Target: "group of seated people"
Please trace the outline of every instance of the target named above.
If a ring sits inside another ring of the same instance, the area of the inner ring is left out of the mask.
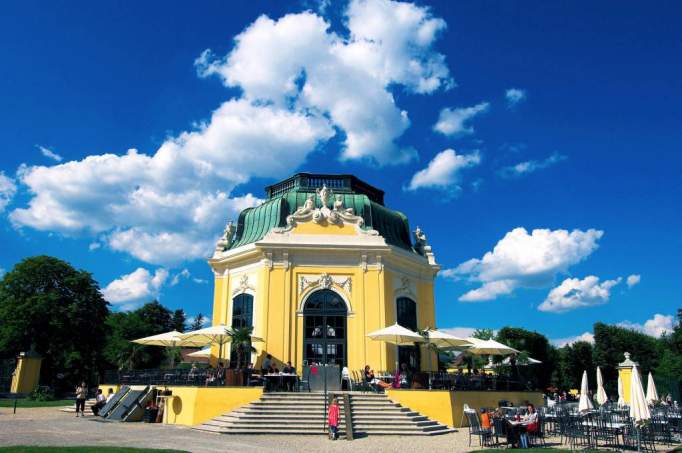
[[[515,448],[528,448],[528,434],[538,433],[539,429],[539,419],[535,407],[532,403],[528,403],[526,407],[526,415],[521,415],[517,414],[512,417],[507,417],[501,407],[491,412],[484,408],[481,409],[480,419],[481,429],[492,431],[495,419],[503,421],[504,433],[507,439],[507,443],[511,445]]]
[[[374,372],[369,365],[366,365],[363,372],[364,376],[363,376],[365,383],[377,389],[383,390],[391,388],[412,388],[418,384],[414,379],[414,374],[405,363],[402,363],[399,369],[396,371],[392,377],[392,382],[388,383],[383,380],[376,377]]]

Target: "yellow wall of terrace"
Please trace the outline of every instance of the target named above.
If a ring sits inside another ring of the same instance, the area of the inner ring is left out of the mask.
[[[200,424],[217,416],[259,399],[262,394],[262,387],[181,387],[170,386],[164,388],[172,391],[172,399],[169,404],[168,413],[164,418],[170,424],[176,424],[192,426]],[[120,385],[102,384],[99,387],[106,396],[109,388],[113,388],[116,393],[120,389]]]
[[[455,427],[461,427],[464,403],[478,411],[482,408],[496,408],[500,400],[510,401],[519,406],[529,402],[533,403],[536,407],[543,404],[542,394],[534,392],[498,392],[492,391],[470,392],[461,392],[417,390],[404,390],[388,389],[387,394],[389,399],[401,405],[448,426]]]

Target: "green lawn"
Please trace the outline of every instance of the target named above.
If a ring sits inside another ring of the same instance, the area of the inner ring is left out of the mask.
[[[181,450],[168,450],[146,449],[116,447],[94,446],[68,447],[48,447],[26,446],[12,446],[10,447],[0,447],[0,452],[27,453],[89,453],[93,452],[114,453],[171,453],[188,453]]]
[[[65,400],[43,401],[36,401],[25,399],[17,399],[17,408],[49,407],[55,407],[71,405],[75,405],[75,400]],[[0,407],[14,407],[14,399],[0,399]]]

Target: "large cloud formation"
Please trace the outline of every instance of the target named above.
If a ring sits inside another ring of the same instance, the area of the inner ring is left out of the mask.
[[[262,16],[235,38],[234,48],[223,58],[215,58],[208,49],[195,61],[200,76],[219,75],[227,86],[241,88],[242,96],[224,102],[209,118],[194,129],[167,139],[152,156],[132,150],[123,155],[101,154],[52,166],[21,166],[17,177],[32,196],[27,206],[12,210],[10,217],[15,226],[74,235],[89,235],[103,238],[109,247],[153,264],[171,265],[207,255],[226,217],[233,217],[238,211],[259,201],[251,195],[234,197],[234,188],[254,177],[281,177],[297,169],[315,149],[341,131],[345,138],[341,158],[368,160],[378,164],[395,164],[414,158],[415,151],[396,142],[409,125],[408,113],[397,106],[391,90],[398,86],[411,93],[424,94],[453,86],[443,55],[433,50],[433,44],[446,25],[442,19],[433,17],[428,7],[383,0],[352,0],[345,13],[346,34],[342,36],[330,30],[330,25],[324,18],[311,12],[289,14],[277,20]],[[7,183],[0,197],[0,211],[15,192]]]
[[[509,294],[519,287],[536,288],[551,286],[557,274],[566,272],[569,267],[581,261],[591,254],[598,246],[597,242],[603,235],[602,231],[593,229],[568,231],[564,230],[534,229],[530,234],[523,228],[515,228],[504,236],[495,246],[492,251],[487,252],[481,259],[471,259],[452,269],[443,271],[443,276],[453,278],[467,277],[469,280],[482,283],[481,287],[472,290],[461,296],[459,300],[469,302],[491,300],[503,295]]]

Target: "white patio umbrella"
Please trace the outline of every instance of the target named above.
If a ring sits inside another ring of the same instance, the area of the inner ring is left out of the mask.
[[[183,338],[181,333],[177,331],[172,331],[138,339],[131,341],[134,343],[144,345],[168,347],[175,347],[184,346],[193,347],[202,346],[205,345],[199,342]],[[171,366],[174,366],[175,358],[173,355],[171,358]]]
[[[637,429],[638,439],[638,451],[640,451],[640,433],[639,426],[651,419],[651,416],[648,405],[645,398],[644,392],[638,370],[636,364],[632,369],[631,373],[630,396],[630,417],[632,418]]]
[[[624,398],[624,391],[623,382],[621,377],[619,373],[618,380],[618,406],[625,406],[626,402]]]
[[[227,332],[228,327],[223,324],[219,324],[194,331],[188,332],[181,334],[181,337],[193,341],[197,342],[199,346],[203,346],[217,344],[219,345],[219,359],[222,359],[222,354],[223,346],[231,341],[231,337]],[[254,342],[261,342],[264,341],[260,338],[252,335],[250,339]]]
[[[436,329],[428,329],[428,342],[437,346],[437,347],[442,349],[468,347],[473,345],[467,340],[447,333]]]
[[[650,404],[652,404],[659,400],[656,387],[655,382],[651,373],[651,371],[648,375],[648,379],[646,397],[646,401]]]
[[[582,376],[580,395],[578,410],[580,412],[586,412],[591,410],[594,408],[592,402],[589,397],[588,377],[586,370],[585,370]]]
[[[508,355],[520,352],[515,349],[491,339],[487,340],[483,340],[476,338],[470,337],[465,340],[474,345],[466,349],[466,352],[478,355]]]
[[[608,397],[605,391],[603,384],[603,379],[600,367],[597,367],[597,390],[596,399],[599,405],[603,405],[608,402]]]
[[[368,334],[366,335],[373,340],[382,341],[399,346],[411,346],[415,343],[420,343],[426,340],[419,334],[399,325],[396,323],[393,325]],[[396,369],[398,369],[398,358],[396,355]]]
[[[530,365],[541,364],[542,362],[536,359],[529,357],[528,357],[522,362],[520,358],[516,364],[522,366],[526,365]],[[511,363],[511,359],[510,357],[506,357],[501,363],[503,365],[510,365]]]
[[[206,358],[210,358],[210,348],[206,348],[187,354],[188,357],[197,358],[202,358],[202,359]]]

